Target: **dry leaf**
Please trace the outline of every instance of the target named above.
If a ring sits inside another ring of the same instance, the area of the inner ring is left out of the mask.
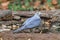
[[[50,10],[49,6],[47,4],[43,7],[47,10]]]
[[[52,4],[54,5],[58,3],[57,0],[52,0]]]
[[[36,8],[40,5],[40,1],[36,1],[34,4],[34,8]]]
[[[1,8],[4,9],[8,9],[8,7],[9,1],[7,2],[1,3]]]
[[[22,8],[26,8],[25,5],[22,5]]]
[[[50,7],[51,10],[55,10],[55,7]]]

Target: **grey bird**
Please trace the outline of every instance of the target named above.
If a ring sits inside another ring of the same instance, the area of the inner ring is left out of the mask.
[[[28,29],[34,28],[40,26],[41,22],[40,14],[43,14],[41,12],[37,12],[36,14],[35,12],[35,15],[29,18],[23,23],[21,27],[14,31],[13,32],[13,33],[17,33],[23,30]]]

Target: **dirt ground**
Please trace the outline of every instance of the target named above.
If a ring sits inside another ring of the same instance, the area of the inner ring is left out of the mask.
[[[60,34],[54,33],[46,33],[42,34],[38,33],[20,33],[14,34],[11,32],[4,32],[0,33],[0,40],[60,40]],[[1,39],[1,37],[2,37],[2,38]]]

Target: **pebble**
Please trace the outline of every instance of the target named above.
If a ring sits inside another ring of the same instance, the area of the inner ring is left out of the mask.
[[[3,40],[1,37],[0,40]]]
[[[3,24],[2,25],[2,29],[5,29],[7,26]]]
[[[33,40],[30,38],[28,38],[28,40]]]
[[[16,29],[16,25],[12,25],[12,29],[15,30]]]
[[[14,19],[18,20],[22,18],[19,16],[14,16]]]

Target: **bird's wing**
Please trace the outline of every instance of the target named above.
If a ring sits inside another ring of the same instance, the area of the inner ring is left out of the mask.
[[[40,25],[41,19],[39,15],[35,14],[30,20],[31,21],[27,21],[29,22],[25,24],[27,28],[30,27],[28,28]]]
[[[40,19],[40,16],[36,14],[32,17],[31,17],[29,21],[27,22],[29,23],[24,23],[26,24],[30,23],[32,21],[37,20],[35,19]]]
[[[26,25],[24,24],[28,23],[34,19],[39,18],[40,18],[38,14],[36,14],[30,18],[29,18],[21,25]]]
[[[31,28],[39,26],[41,21],[40,19],[37,19],[32,21],[26,25],[26,28]]]
[[[32,28],[40,25],[40,23],[41,19],[39,18],[34,17],[30,18],[30,20],[25,21],[25,25],[24,25],[20,28],[21,30],[29,28]]]
[[[29,22],[31,18],[29,18],[21,25],[24,25]]]
[[[21,25],[26,25],[24,24],[29,23],[29,21],[30,21],[35,17],[33,16],[29,18]]]

